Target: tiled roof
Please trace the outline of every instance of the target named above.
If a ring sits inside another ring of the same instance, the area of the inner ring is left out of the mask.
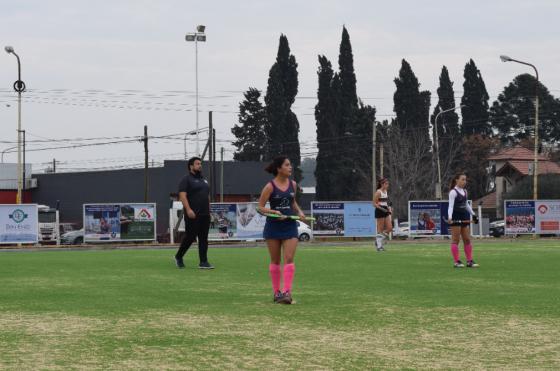
[[[495,191],[488,194],[477,200],[473,201],[473,208],[477,208],[479,204],[483,203],[482,204],[482,208],[492,208],[492,209],[496,208],[496,198],[497,196]]]
[[[514,147],[508,148],[502,150],[496,154],[489,157],[489,160],[534,160],[534,152],[526,148],[519,146]],[[537,159],[540,161],[545,161],[549,159],[545,155],[539,154]]]
[[[496,176],[502,176],[506,170],[506,169],[511,168],[524,176],[529,175],[529,167],[532,162],[530,161],[509,161],[497,171]],[[538,166],[538,171],[539,175],[544,174],[560,174],[560,166],[554,162],[550,161],[539,161]]]

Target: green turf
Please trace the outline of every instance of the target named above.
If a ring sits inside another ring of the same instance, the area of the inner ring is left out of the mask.
[[[364,245],[340,246],[307,245],[297,250],[294,295],[297,304],[291,306],[273,305],[268,272],[268,254],[264,248],[213,248],[210,252],[211,261],[217,268],[214,272],[195,269],[196,249],[186,256],[187,269],[179,270],[174,267],[171,250],[133,250],[17,252],[0,253],[0,369],[67,369],[71,368],[116,369],[269,369],[275,367],[294,369],[401,369],[468,368],[529,369],[560,368],[560,245],[559,240],[510,242],[503,241],[475,245],[475,256],[482,268],[457,270],[452,268],[447,243],[419,244],[391,244],[384,254]]]

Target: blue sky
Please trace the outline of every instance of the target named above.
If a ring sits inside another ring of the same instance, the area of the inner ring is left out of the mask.
[[[151,135],[176,134],[194,129],[194,45],[185,43],[184,36],[199,24],[207,25],[208,42],[199,46],[200,126],[206,126],[208,111],[213,109],[219,144],[226,148],[226,158],[231,157],[231,128],[237,121],[236,111],[243,92],[250,86],[265,89],[270,66],[274,62],[279,34],[286,34],[299,65],[299,93],[294,108],[301,125],[300,139],[303,153],[313,157],[315,136],[314,108],[317,84],[317,54],[325,54],[336,66],[342,25],[348,26],[353,47],[359,96],[378,109],[378,120],[392,116],[393,81],[403,57],[410,62],[423,88],[435,93],[442,64],[448,66],[457,96],[461,96],[463,66],[471,57],[476,61],[493,99],[518,74],[531,71],[520,65],[500,62],[498,56],[504,54],[537,64],[543,82],[556,96],[560,96],[560,77],[556,71],[560,62],[558,17],[560,13],[560,2],[554,1],[329,1],[157,1],[118,1],[3,1],[0,17],[0,38],[2,45],[12,45],[22,58],[24,79],[28,87],[23,106],[23,128],[28,131],[29,149],[48,146],[40,138],[107,138],[140,135],[146,123]],[[61,161],[60,169],[99,168],[141,164],[143,156],[141,143],[32,152],[26,156],[38,171],[53,158]],[[11,86],[16,77],[16,60],[3,52],[0,56],[0,141],[16,141],[16,111]],[[153,140],[151,148],[154,161],[183,157],[183,140]],[[188,140],[188,155],[194,154],[194,143]],[[6,161],[15,161],[15,154],[7,153]],[[10,147],[10,143],[0,143],[0,150]]]

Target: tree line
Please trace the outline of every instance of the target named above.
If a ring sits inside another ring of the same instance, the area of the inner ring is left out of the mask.
[[[343,26],[339,50],[337,70],[325,55],[318,55],[318,85],[315,112],[317,143],[315,175],[317,200],[370,200],[375,187],[372,183],[372,135],[375,127],[378,144],[383,144],[383,153],[377,153],[377,158],[384,157],[383,165],[379,161],[375,164],[377,175],[382,173],[392,182],[391,193],[397,214],[406,213],[408,199],[434,199],[437,179],[437,168],[435,162],[434,139],[438,138],[443,193],[447,188],[445,182],[456,172],[465,171],[469,178],[470,198],[476,199],[488,193],[492,177],[487,158],[500,147],[521,144],[530,147],[534,131],[535,93],[539,95],[539,135],[543,146],[550,147],[560,142],[560,100],[554,97],[545,86],[529,74],[522,74],[514,78],[490,106],[490,99],[481,72],[471,58],[465,65],[463,76],[463,94],[457,107],[453,81],[446,66],[442,66],[437,93],[437,102],[431,113],[431,92],[422,89],[410,63],[403,59],[395,83],[393,99],[394,119],[377,122],[375,107],[363,103],[357,95],[352,47],[348,30]],[[298,137],[299,121],[291,108],[298,93],[298,75],[296,58],[291,53],[287,37],[281,34],[276,59],[269,72],[268,83],[263,104],[260,90],[249,87],[239,107],[239,124],[233,127],[232,132],[236,138],[234,159],[241,161],[267,161],[279,154],[288,155],[296,168],[295,179],[301,181],[301,155]]]

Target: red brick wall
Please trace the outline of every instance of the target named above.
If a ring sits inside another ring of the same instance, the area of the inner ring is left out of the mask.
[[[0,204],[12,204],[16,203],[16,201],[17,191],[9,190],[0,190]],[[27,191],[23,193],[23,203],[30,203],[32,202],[31,191]]]

